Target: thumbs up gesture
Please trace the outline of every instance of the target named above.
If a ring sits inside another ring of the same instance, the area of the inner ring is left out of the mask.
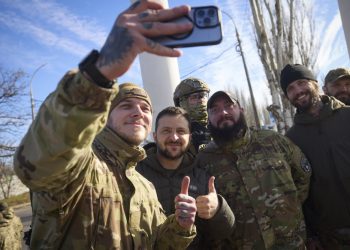
[[[215,177],[213,176],[209,178],[208,187],[209,192],[208,195],[204,195],[196,197],[196,203],[198,212],[198,216],[203,219],[211,219],[216,213],[219,208],[218,196],[217,195],[214,183],[215,181]]]
[[[175,217],[180,226],[187,229],[191,228],[191,227],[194,223],[197,209],[196,206],[196,202],[194,198],[188,195],[188,190],[190,182],[190,178],[187,176],[185,176],[182,181],[181,188],[181,192],[175,198]]]

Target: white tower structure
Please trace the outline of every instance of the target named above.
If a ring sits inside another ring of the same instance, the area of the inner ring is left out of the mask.
[[[177,58],[162,57],[154,55],[147,53],[142,53],[139,57],[140,64],[143,83],[143,86],[151,97],[154,112],[153,116],[154,120],[159,112],[165,107],[174,105],[173,100],[173,93],[176,87],[180,81],[179,71]],[[169,7],[167,0],[157,0],[161,3],[167,8]],[[135,2],[135,0],[131,0],[131,2]]]
[[[350,14],[349,16],[350,10],[350,1],[348,0],[338,0],[338,4],[341,16],[343,29],[344,31],[349,57],[350,59]]]

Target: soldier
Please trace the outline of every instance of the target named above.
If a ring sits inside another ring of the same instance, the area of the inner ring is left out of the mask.
[[[198,235],[188,249],[211,249],[210,242],[214,239],[216,240],[221,239],[230,234],[234,225],[234,216],[225,199],[221,196],[216,194],[214,183],[214,177],[211,178],[203,169],[195,168],[193,164],[194,158],[192,154],[188,153],[191,132],[189,115],[186,111],[179,107],[169,107],[164,109],[158,114],[155,124],[155,131],[153,135],[155,143],[146,144],[147,152],[147,158],[139,163],[136,169],[145,177],[154,184],[157,192],[158,198],[167,215],[173,214],[175,209],[174,198],[175,194],[180,193],[180,187],[183,176],[189,176],[191,179],[191,184],[189,188],[189,195],[196,198],[198,213],[198,217],[196,221]]]
[[[7,203],[5,202],[0,202],[0,249],[3,250],[21,250],[22,248],[22,240],[23,226],[20,220],[14,213],[13,209],[9,207]]]
[[[153,1],[136,1],[131,7],[119,15],[105,43],[100,52],[94,50],[79,64],[79,70],[69,71],[60,82],[57,88],[43,103],[36,118],[17,150],[14,159],[15,170],[20,179],[33,191],[33,219],[30,249],[184,249],[195,236],[194,220],[196,212],[195,199],[187,195],[190,178],[184,177],[181,188],[181,193],[175,197],[176,207],[175,214],[165,218],[153,186],[135,170],[136,163],[145,157],[145,152],[139,145],[151,130],[152,108],[149,96],[141,87],[128,83],[117,86],[113,80],[126,72],[137,55],[144,51],[163,56],[180,56],[180,51],[164,47],[152,41],[149,37],[185,32],[191,29],[192,24],[164,22],[189,13],[188,5],[164,10],[162,5]]]
[[[189,77],[189,78],[182,80],[175,90],[173,97],[175,106],[183,108],[190,115],[192,132],[192,144],[194,148],[190,148],[191,152],[196,155],[201,145],[209,143],[211,139],[210,134],[207,127],[208,114],[207,113],[207,103],[210,90],[207,84],[203,81],[199,79],[193,77]]]
[[[297,110],[294,120],[294,124],[286,134],[294,143],[300,147],[310,161],[312,168],[313,175],[311,179],[309,196],[304,205],[304,214],[308,231],[308,244],[310,249],[323,249],[319,247],[321,241],[324,249],[334,250],[343,249],[350,249],[350,171],[350,132],[349,128],[350,116],[350,107],[346,106],[335,98],[320,94],[316,78],[312,72],[304,66],[299,64],[287,64],[281,72],[281,87],[289,101]]]
[[[326,95],[333,96],[347,105],[350,105],[350,69],[344,68],[338,68],[329,71],[326,76],[324,82],[323,90]]]
[[[211,96],[208,102],[209,128],[213,140],[203,150],[198,153],[196,161],[198,166],[207,170],[212,175],[216,176],[216,190],[225,197],[229,205],[235,214],[235,230],[231,236],[222,242],[222,249],[305,249],[304,241],[306,237],[305,228],[302,211],[302,204],[307,197],[309,180],[311,172],[309,163],[299,149],[287,138],[273,131],[267,130],[249,130],[242,108],[237,100],[228,93],[223,91],[218,91]]]

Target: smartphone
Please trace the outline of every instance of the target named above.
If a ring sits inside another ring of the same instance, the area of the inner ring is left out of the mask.
[[[189,32],[181,34],[165,36],[157,37],[153,39],[157,42],[165,46],[173,48],[188,47],[199,46],[212,45],[219,44],[222,40],[223,36],[222,27],[222,21],[221,13],[220,9],[216,6],[202,6],[198,7],[191,7],[191,10],[189,14],[170,22],[187,22],[189,21],[193,23],[193,29]]]

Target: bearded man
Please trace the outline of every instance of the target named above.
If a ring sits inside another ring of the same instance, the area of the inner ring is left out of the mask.
[[[309,163],[298,147],[287,138],[273,131],[267,130],[249,130],[245,119],[244,112],[237,99],[227,92],[219,91],[212,95],[208,101],[209,128],[213,141],[198,153],[196,161],[197,166],[206,170],[216,178],[216,190],[224,196],[235,214],[236,224],[234,232],[224,240],[220,242],[221,249],[304,249],[306,236],[302,211],[302,204],[306,198],[308,193],[309,178],[311,173]]]
[[[319,87],[316,78],[312,72],[304,66],[299,64],[287,64],[281,72],[281,87],[289,101],[297,110],[294,120],[294,124],[286,134],[295,144],[299,146],[311,163],[313,175],[311,179],[309,196],[304,206],[304,213],[308,231],[308,244],[310,249],[326,249],[333,250],[350,248],[350,167],[350,131],[348,125],[350,118],[350,108],[333,97],[319,94]],[[337,77],[328,75],[328,79],[336,79],[341,75]]]
[[[188,152],[191,139],[191,124],[189,114],[183,109],[179,107],[167,107],[158,114],[155,124],[155,131],[153,135],[155,142],[146,145],[147,158],[139,163],[136,170],[140,173],[154,185],[160,202],[166,214],[171,214],[175,212],[176,205],[174,201],[175,196],[180,190],[182,180],[184,176],[190,176],[191,182],[188,191],[190,195],[196,199],[198,215],[196,219],[196,223],[198,235],[188,249],[212,249],[211,242],[221,239],[228,235],[232,232],[234,224],[234,216],[231,210],[222,196],[217,195],[214,184],[214,177],[210,177],[204,169],[194,168],[193,163],[194,159],[192,154]]]

